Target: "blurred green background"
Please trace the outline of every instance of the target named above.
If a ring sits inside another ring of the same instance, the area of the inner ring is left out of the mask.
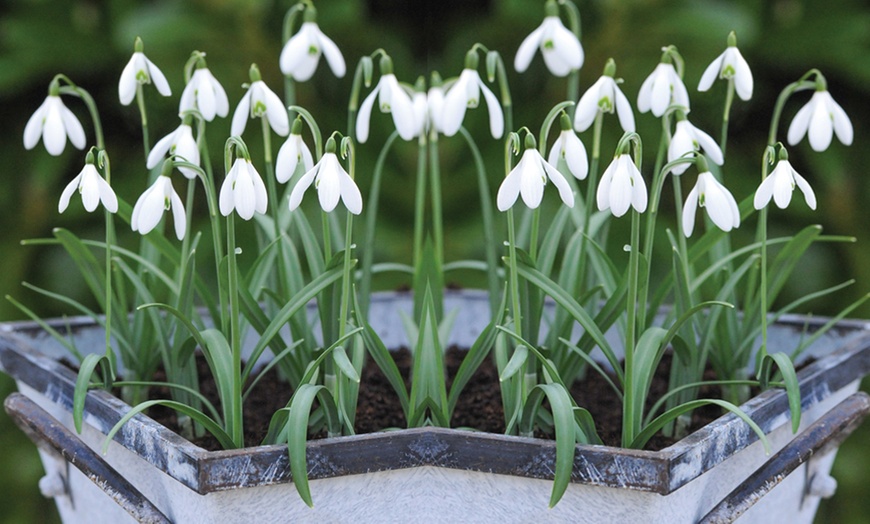
[[[40,300],[19,286],[23,280],[86,300],[85,284],[68,276],[70,261],[54,248],[20,247],[20,239],[49,236],[53,227],[67,227],[84,237],[102,236],[102,214],[87,215],[76,202],[61,216],[55,209],[61,189],[81,170],[84,154],[68,146],[61,157],[50,157],[41,145],[28,152],[22,146],[23,125],[45,96],[49,80],[60,71],[91,92],[100,107],[117,193],[132,203],[144,187],[145,171],[138,111],[117,102],[117,81],[137,35],[144,39],[146,55],[166,73],[174,94],[167,100],[146,88],[152,143],[178,126],[177,101],[183,87],[182,66],[193,49],[206,51],[209,67],[227,90],[232,110],[243,93],[250,63],[257,63],[267,84],[280,93],[281,79],[277,64],[283,14],[293,2],[238,0],[149,1],[9,0],[0,4],[0,93],[4,190],[0,194],[0,248],[3,254],[0,288],[46,317],[67,313],[60,304]],[[581,74],[581,91],[599,76],[607,57],[615,58],[624,91],[634,106],[640,84],[658,62],[662,45],[675,44],[684,56],[694,124],[717,137],[724,89],[718,81],[709,93],[699,95],[695,88],[705,66],[724,49],[727,32],[736,30],[739,46],[755,74],[755,95],[749,103],[735,100],[725,173],[729,187],[739,201],[755,189],[772,106],[780,90],[813,66],[825,72],[832,95],[850,115],[855,129],[855,144],[848,148],[836,141],[825,154],[813,153],[805,141],[789,149],[791,162],[816,190],[819,212],[810,212],[799,197],[788,211],[771,211],[771,234],[792,232],[806,224],[821,223],[828,234],[857,235],[858,243],[820,246],[812,249],[783,300],[854,277],[859,282],[840,295],[810,304],[812,314],[831,315],[870,289],[870,241],[864,228],[870,221],[870,182],[864,172],[870,161],[870,148],[864,147],[870,107],[870,7],[862,0],[815,1],[809,0],[580,0],[586,61]],[[499,51],[510,66],[520,41],[542,21],[543,0],[324,0],[317,2],[320,26],[342,49],[351,74],[359,58],[381,46],[392,55],[399,80],[409,82],[436,69],[446,78],[459,74],[465,52],[475,41]],[[36,484],[42,473],[34,448],[6,417],[0,413],[0,523],[52,522],[57,519],[53,504],[40,496]],[[447,260],[482,258],[476,187],[470,161],[459,139],[442,139]],[[415,144],[399,144],[390,155],[382,200],[376,259],[409,262]],[[840,483],[836,498],[823,504],[817,522],[865,523],[870,507],[865,486],[870,480],[870,425],[866,425],[843,446],[833,473]],[[525,75],[508,70],[515,105],[514,122],[536,130],[549,108],[564,97],[565,81],[548,75],[538,55]],[[351,77],[336,80],[322,62],[312,80],[297,87],[297,102],[314,113],[323,131],[345,130]],[[493,193],[502,176],[502,143],[489,139],[484,108],[469,113],[465,124],[478,139],[488,166]],[[390,129],[389,117],[375,112],[369,142],[359,148],[358,180],[365,196],[368,171]],[[635,115],[650,152],[658,141],[658,121],[649,115]],[[229,131],[229,119],[220,119],[208,126],[214,154]],[[601,153],[605,163],[616,141],[615,120],[608,119]],[[786,107],[780,137],[800,105],[810,97],[799,95]],[[79,116],[90,136],[90,123],[80,102],[64,97],[68,106]],[[20,312],[2,300],[0,320],[22,319]],[[15,389],[9,378],[0,375],[0,397]],[[458,285],[476,285],[475,275],[456,275]],[[260,146],[250,131],[255,163]],[[752,235],[754,220],[738,234]],[[853,316],[870,317],[866,305]]]

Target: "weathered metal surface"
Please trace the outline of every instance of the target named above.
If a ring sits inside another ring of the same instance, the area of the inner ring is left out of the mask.
[[[4,402],[5,409],[12,419],[35,444],[45,450],[60,454],[71,464],[77,468],[134,518],[140,522],[159,524],[171,522],[160,510],[126,479],[104,461],[99,455],[86,445],[70,431],[24,395],[13,392]]]
[[[742,515],[793,471],[816,455],[821,456],[831,449],[836,447],[855,430],[870,410],[870,396],[863,392],[859,392],[850,396],[815,422],[744,481],[701,520],[701,524],[720,524],[731,523]]]

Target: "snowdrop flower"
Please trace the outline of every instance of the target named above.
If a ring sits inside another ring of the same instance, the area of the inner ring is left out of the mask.
[[[128,105],[133,101],[138,85],[153,83],[162,96],[171,96],[171,90],[167,81],[161,70],[143,54],[143,44],[141,38],[137,38],[134,45],[134,53],[124,68],[121,75],[118,89],[120,102],[124,105]]]
[[[255,213],[265,214],[267,207],[267,193],[266,188],[260,176],[250,161],[244,158],[236,158],[222,185],[219,197],[219,208],[223,216],[227,216],[235,209],[241,218],[249,221]]]
[[[182,93],[179,105],[179,114],[190,110],[197,109],[206,121],[212,121],[216,115],[223,117],[227,116],[229,109],[228,99],[225,90],[212,74],[206,66],[204,61],[201,57],[193,74],[184,89]]]
[[[380,61],[381,76],[376,86],[364,100],[360,107],[356,123],[356,139],[363,144],[368,138],[371,113],[376,97],[381,113],[391,113],[398,133],[405,140],[411,140],[415,135],[415,115],[412,101],[410,96],[399,83],[393,72],[392,61],[388,56],[383,56]]]
[[[720,165],[724,163],[723,153],[713,138],[693,125],[680,112],[674,133],[668,148],[668,162],[687,156],[691,153],[703,150],[715,164]],[[670,172],[676,175],[682,175],[690,165],[685,163],[674,166]]]
[[[582,47],[576,35],[565,27],[558,16],[558,4],[553,0],[548,0],[545,9],[545,18],[542,24],[524,39],[519,48],[515,57],[514,66],[519,73],[526,71],[534,55],[536,49],[540,49],[547,68],[555,75],[561,77],[567,76],[572,70],[580,69],[584,60],[584,55]]]
[[[289,201],[289,207],[291,211],[296,209],[300,204],[305,192],[313,182],[317,190],[321,208],[326,212],[331,212],[336,206],[340,198],[348,210],[358,216],[362,210],[362,199],[361,194],[354,181],[344,169],[335,153],[335,142],[331,137],[326,144],[326,152],[315,166],[301,177],[291,193]]]
[[[192,164],[200,166],[200,152],[195,139],[194,140],[191,125],[187,122],[183,122],[178,128],[158,141],[151,150],[147,159],[146,166],[149,170],[153,168],[167,155],[176,155],[182,159]],[[179,166],[179,171],[190,180],[196,178],[197,172],[191,168]]]
[[[34,148],[41,138],[47,151],[54,156],[60,155],[65,148],[67,137],[77,149],[84,149],[86,142],[85,133],[81,124],[75,116],[63,103],[60,97],[58,84],[54,80],[49,87],[49,94],[43,102],[30,118],[25,126],[23,139],[25,148],[29,150]]]
[[[153,184],[139,198],[134,207],[131,220],[132,231],[137,231],[144,236],[156,227],[162,217],[165,210],[172,210],[175,232],[178,240],[183,240],[186,230],[186,217],[181,199],[174,189],[169,177],[162,173]],[[171,166],[171,162],[167,161],[165,165]]]
[[[736,37],[733,31],[728,35],[728,48],[721,54],[705,69],[698,86],[698,90],[702,92],[708,91],[716,78],[727,79],[733,79],[736,92],[742,100],[747,101],[751,98],[753,91],[753,79],[751,71],[747,63],[736,46]]]
[[[779,159],[773,170],[762,182],[756,192],[754,199],[754,207],[758,210],[765,208],[772,198],[780,209],[786,208],[791,200],[795,185],[801,190],[808,206],[812,209],[816,210],[816,198],[814,192],[807,181],[800,175],[796,171],[788,160],[787,154],[783,148],[780,154]]]
[[[323,54],[336,77],[342,78],[346,71],[346,65],[342,55],[335,43],[320,30],[316,22],[316,9],[309,5],[305,10],[303,22],[298,32],[285,43],[279,58],[281,72],[299,82],[310,79],[317,67],[321,54]]]
[[[687,91],[683,82],[671,61],[669,48],[666,48],[664,58],[642,84],[638,96],[637,105],[639,112],[644,113],[651,110],[653,115],[657,117],[662,116],[667,108],[673,104],[689,109],[689,100]]]
[[[526,135],[525,150],[521,159],[505,178],[500,186],[497,196],[497,206],[500,211],[505,211],[513,206],[520,194],[527,207],[534,209],[540,205],[548,178],[555,185],[564,204],[572,208],[574,204],[574,195],[567,181],[561,173],[543,158],[536,148],[534,138],[530,135]]]
[[[853,129],[851,121],[840,105],[835,102],[821,81],[821,89],[817,88],[810,101],[799,110],[790,124],[787,137],[789,144],[796,145],[807,133],[812,149],[819,152],[826,150],[830,144],[834,131],[843,145],[851,145],[853,138]]]
[[[81,172],[68,184],[62,193],[58,206],[58,212],[63,213],[66,209],[74,192],[78,190],[81,195],[84,208],[89,212],[93,212],[101,201],[108,212],[115,213],[118,209],[118,203],[116,195],[109,184],[99,174],[94,164],[94,154],[90,151],[87,156],[85,165]]]
[[[610,209],[614,216],[621,217],[632,207],[639,213],[643,213],[647,207],[648,200],[646,187],[640,172],[632,160],[630,155],[625,152],[616,156],[603,174],[597,192],[597,203],[599,210]]]
[[[313,166],[313,159],[309,149],[302,139],[301,133],[302,129],[302,122],[301,118],[297,118],[294,122],[293,128],[288,138],[280,148],[277,156],[275,172],[277,181],[281,183],[285,183],[290,180],[300,164],[305,172],[309,171]]]
[[[688,195],[684,204],[682,219],[682,226],[686,237],[691,237],[694,227],[695,217],[698,206],[704,207],[713,223],[727,233],[740,225],[740,214],[736,201],[729,191],[720,183],[716,179],[710,172],[705,170],[699,174],[696,184]]]
[[[248,118],[267,118],[274,132],[281,136],[286,136],[290,130],[288,113],[282,101],[262,80],[256,64],[252,64],[250,71],[251,85],[240,101],[234,113],[231,128],[231,134],[238,137],[244,132]]]
[[[635,132],[635,122],[629,101],[619,88],[614,77],[616,68],[614,60],[609,58],[603,74],[581,97],[576,107],[574,121],[574,129],[579,132],[584,131],[590,127],[599,113],[616,113],[621,126],[625,132]]]
[[[504,125],[504,118],[500,104],[496,97],[481,79],[477,70],[478,58],[476,52],[472,50],[466,56],[465,68],[457,80],[446,93],[443,107],[442,120],[443,131],[446,136],[454,136],[462,125],[467,108],[475,108],[479,105],[481,91],[486,101],[489,113],[491,134],[496,140],[502,137]]]
[[[581,180],[586,178],[588,171],[588,164],[587,153],[584,145],[577,135],[572,131],[570,118],[563,112],[560,118],[561,132],[552,147],[549,154],[548,159],[549,164],[553,166],[558,166],[558,162],[560,158],[564,160],[569,170],[574,177]]]

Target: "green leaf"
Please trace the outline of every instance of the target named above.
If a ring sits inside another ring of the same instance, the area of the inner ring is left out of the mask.
[[[338,418],[334,401],[325,386],[319,385],[302,384],[295,392],[289,404],[289,412],[286,424],[289,459],[294,486],[302,499],[309,507],[313,507],[308,478],[306,449],[308,425],[311,408],[316,397],[320,397],[320,405],[326,410],[327,418],[334,420],[329,424],[332,426]]]
[[[340,346],[333,350],[332,353],[333,361],[346,376],[351,380],[357,383],[360,383],[360,378],[353,364],[349,359],[345,351],[344,347]]]
[[[499,381],[503,382],[511,378],[525,367],[528,356],[528,348],[523,345],[518,345],[515,349],[513,354],[499,377]]]
[[[168,400],[152,400],[141,403],[134,407],[121,418],[113,427],[107,435],[103,442],[102,451],[105,454],[112,439],[124,424],[137,414],[158,405],[167,407],[189,417],[200,424],[211,434],[215,437],[224,449],[232,449],[239,447],[217,422],[202,412],[185,404],[176,401]]]
[[[601,331],[587,311],[557,284],[531,266],[525,263],[522,258],[518,256],[517,265],[519,274],[552,298],[562,307],[566,309],[571,315],[584,329],[598,345],[613,368],[618,373],[621,368],[620,363],[613,350]]]
[[[800,424],[801,416],[801,398],[800,385],[796,376],[796,372],[793,363],[787,354],[778,352],[776,353],[768,353],[764,356],[760,376],[765,376],[761,380],[762,384],[767,383],[770,376],[770,364],[775,363],[783,378],[788,399],[789,407],[791,415],[793,433],[797,433]]]
[[[410,408],[410,402],[405,384],[392,356],[370,324],[366,322],[361,310],[356,293],[351,293],[354,300],[354,312],[356,323],[364,329],[361,333],[366,349],[375,363],[384,374],[386,378],[397,394],[407,421]]]
[[[662,427],[676,419],[681,415],[703,406],[708,405],[716,405],[733,413],[749,425],[763,443],[766,453],[770,454],[770,445],[768,440],[762,429],[738,407],[731,403],[720,399],[699,399],[684,403],[669,410],[657,417],[643,428],[643,429],[627,447],[634,449],[642,449],[650,438],[658,432]]]
[[[74,390],[73,401],[73,417],[75,428],[79,434],[82,430],[83,414],[85,406],[85,402],[92,378],[97,366],[100,366],[103,379],[103,387],[108,390],[112,388],[112,382],[115,376],[111,361],[105,354],[88,354],[81,363]]]
[[[422,414],[428,410],[440,421],[446,420],[448,411],[443,350],[438,337],[437,325],[434,302],[430,289],[427,285],[419,329],[419,335],[417,339],[413,356],[410,401],[411,412],[409,418],[409,424],[416,420],[421,420]]]

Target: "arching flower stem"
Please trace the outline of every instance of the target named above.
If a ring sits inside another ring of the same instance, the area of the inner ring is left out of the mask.
[[[59,87],[59,93],[73,95],[79,97],[85,104],[88,110],[92,120],[94,128],[96,148],[101,151],[105,150],[105,144],[101,121],[96,104],[90,94],[84,89],[79,87],[64,74],[56,74],[52,81],[52,84],[58,84],[62,81],[67,85]]]

